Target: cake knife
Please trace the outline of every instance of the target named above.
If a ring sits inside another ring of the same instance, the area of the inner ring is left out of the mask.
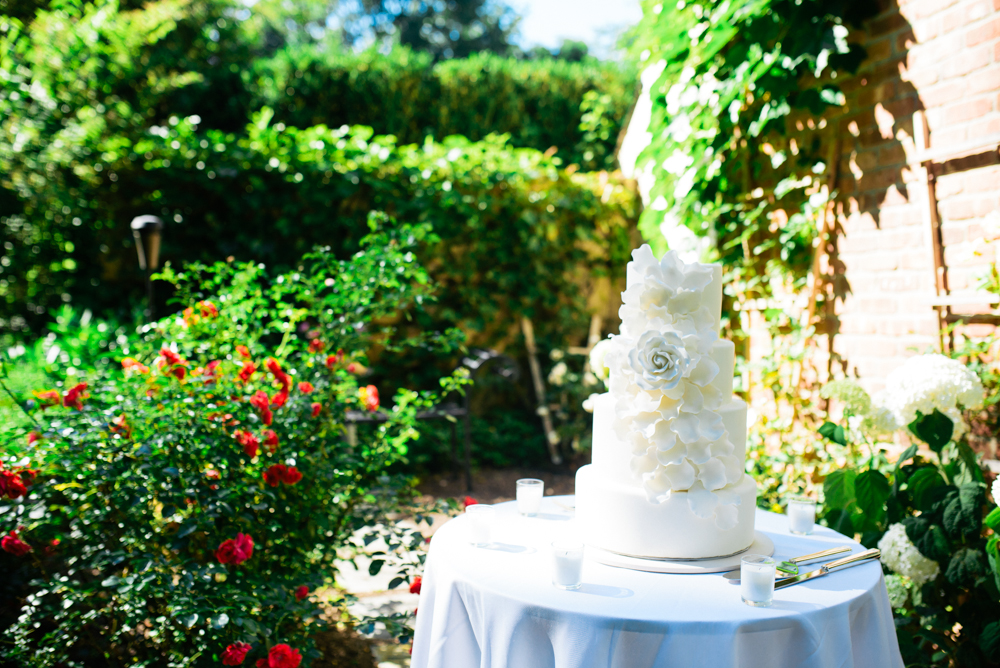
[[[880,558],[880,549],[873,548],[826,564],[816,570],[803,574],[776,581],[775,586],[776,590],[829,574],[835,568]]]
[[[845,552],[848,552],[852,549],[848,546],[841,546],[801,556],[789,558],[787,561],[793,564],[801,564],[831,556]],[[734,581],[739,581],[741,577],[741,570],[737,569],[723,574],[724,578]]]

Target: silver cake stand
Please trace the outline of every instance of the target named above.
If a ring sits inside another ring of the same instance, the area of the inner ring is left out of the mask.
[[[769,556],[774,554],[774,543],[767,535],[759,531],[755,531],[753,543],[746,549],[728,556],[704,559],[692,559],[684,560],[641,557],[621,554],[590,546],[587,547],[587,557],[599,563],[615,567],[648,572],[682,574],[700,574],[726,572],[739,568],[743,556],[747,554],[759,554]]]

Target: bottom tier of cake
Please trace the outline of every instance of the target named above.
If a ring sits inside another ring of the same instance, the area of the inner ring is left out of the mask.
[[[587,544],[617,553],[641,557],[679,559],[700,559],[730,555],[746,549],[753,543],[757,489],[756,482],[748,475],[733,486],[740,499],[737,525],[729,530],[718,529],[713,518],[699,518],[690,509],[685,492],[674,493],[663,503],[650,502],[640,485],[607,483],[592,464],[579,469],[576,475],[576,518],[583,539]]]

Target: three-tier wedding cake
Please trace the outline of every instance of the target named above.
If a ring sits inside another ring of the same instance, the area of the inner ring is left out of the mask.
[[[586,544],[620,554],[661,559],[701,559],[731,555],[747,549],[754,542],[754,519],[757,490],[755,481],[745,473],[747,404],[733,395],[734,344],[719,338],[722,293],[721,266],[684,262],[672,251],[658,261],[647,244],[634,251],[627,267],[627,288],[623,295],[620,334],[609,337],[604,362],[609,372],[609,391],[594,401],[592,463],[579,469],[576,478],[576,516]]]

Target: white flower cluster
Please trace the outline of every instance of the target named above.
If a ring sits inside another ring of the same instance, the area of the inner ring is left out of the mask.
[[[675,252],[668,252],[659,262],[647,244],[633,252],[633,261],[627,267],[628,286],[623,296],[621,335],[614,337],[599,361],[609,369],[609,389],[615,400],[615,430],[618,437],[632,446],[631,468],[652,502],[664,501],[672,492],[685,492],[692,511],[701,518],[713,518],[721,529],[731,528],[736,525],[739,499],[730,486],[743,478],[743,463],[737,459],[718,410],[726,399],[712,383],[720,369],[709,353],[718,337],[715,318],[705,304],[705,288],[712,282],[712,269],[707,265],[684,263]]]
[[[882,562],[894,572],[907,577],[914,583],[919,586],[936,578],[940,570],[938,563],[923,556],[909,539],[902,524],[897,523],[890,526],[888,530],[878,544]]]
[[[891,607],[895,609],[904,607],[909,597],[909,589],[907,580],[901,576],[896,574],[890,574],[885,577],[886,588]]]
[[[950,417],[955,425],[954,438],[960,437],[967,429],[959,407],[976,408],[981,407],[985,394],[984,387],[975,372],[962,363],[939,354],[926,354],[911,358],[887,377],[885,390],[875,398],[875,403],[892,413],[898,428],[904,428],[916,419],[918,411],[924,414],[931,414],[936,409]]]
[[[1000,507],[1000,477],[999,477],[993,481],[991,489],[992,495],[995,503]]]

